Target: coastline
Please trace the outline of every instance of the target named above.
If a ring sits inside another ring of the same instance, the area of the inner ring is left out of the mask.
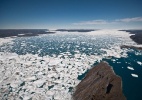
[[[137,43],[138,46],[137,46],[131,45],[123,45],[119,47],[122,48],[129,48],[133,49],[142,50],[142,46],[139,46],[140,45],[142,44],[142,30],[119,30],[121,31],[125,31],[130,33],[128,34],[133,34],[129,37],[136,43]]]
[[[56,32],[52,32],[46,29],[0,29],[0,38],[13,37],[26,37],[35,36],[39,36],[41,34],[53,34]]]
[[[89,70],[89,71],[85,77],[76,87],[76,89],[73,95],[73,100],[126,100],[126,98],[123,93],[122,90],[122,81],[121,77],[117,76],[114,71],[112,67],[106,62],[102,62],[100,63]]]
[[[127,45],[123,45],[119,47],[122,48],[128,48],[133,49],[142,50],[142,47],[139,47]]]

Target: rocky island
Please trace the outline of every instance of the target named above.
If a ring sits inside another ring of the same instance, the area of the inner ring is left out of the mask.
[[[58,29],[55,31],[66,32],[87,32],[96,31],[93,29]]]
[[[39,36],[39,34],[52,34],[56,32],[50,32],[49,30],[45,29],[0,29],[0,38],[11,37],[16,37],[14,36],[19,37],[24,37],[35,36]]]
[[[101,63],[97,65],[90,70],[85,77],[76,87],[76,89],[73,95],[73,100],[126,100],[126,99],[123,93],[122,92],[122,81],[120,77],[115,74],[112,68],[113,67],[111,67],[105,62],[101,62]]]

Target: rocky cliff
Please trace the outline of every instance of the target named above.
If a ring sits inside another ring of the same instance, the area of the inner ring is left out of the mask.
[[[126,100],[126,99],[122,92],[122,81],[120,77],[115,74],[112,68],[113,67],[111,67],[105,62],[101,62],[101,63],[97,65],[90,70],[85,77],[77,86],[75,91],[73,95],[73,100]]]

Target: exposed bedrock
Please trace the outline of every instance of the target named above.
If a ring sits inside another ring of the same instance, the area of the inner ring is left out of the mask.
[[[120,77],[115,74],[111,66],[107,65],[109,64],[105,62],[101,62],[101,63],[97,65],[90,70],[85,77],[77,86],[75,91],[73,95],[73,100],[126,100],[125,96],[123,95],[122,88],[122,81]]]
[[[124,48],[128,48],[133,49],[142,50],[142,47],[131,46],[127,45],[123,45],[119,47]]]

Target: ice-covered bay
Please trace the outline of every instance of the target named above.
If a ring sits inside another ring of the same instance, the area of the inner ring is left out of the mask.
[[[95,31],[86,33],[70,32],[58,32],[55,34],[46,35],[42,35],[37,37],[25,37],[17,38],[11,43],[4,43],[0,48],[0,88],[0,99],[11,99],[13,98],[27,100],[31,98],[41,100],[70,100],[71,98],[72,91],[74,88],[80,81],[77,76],[83,74],[96,62],[100,62],[104,58],[108,58],[112,57],[116,58],[127,57],[127,53],[130,49],[121,49],[120,46],[124,44],[137,45],[129,38],[129,34],[127,32],[114,30],[99,30]]]

